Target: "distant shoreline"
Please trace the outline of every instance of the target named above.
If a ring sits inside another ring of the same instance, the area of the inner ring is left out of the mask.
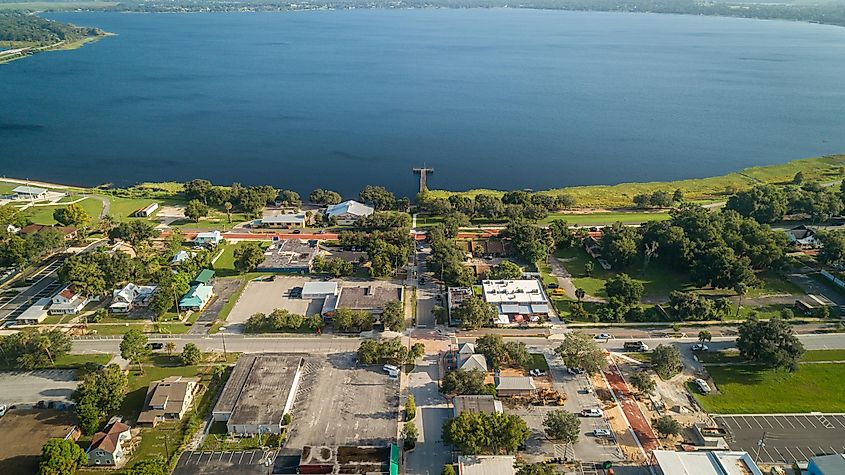
[[[69,42],[62,41],[49,45],[37,47],[16,48],[14,54],[9,54],[3,55],[3,51],[0,51],[0,65],[9,63],[18,60],[33,56],[48,51],[59,51],[79,49],[86,44],[95,42],[109,36],[115,36],[116,34],[107,32],[103,34],[90,36]]]

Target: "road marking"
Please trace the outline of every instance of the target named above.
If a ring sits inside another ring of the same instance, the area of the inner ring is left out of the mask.
[[[240,452],[240,457],[238,463],[238,464],[242,464],[241,463],[245,454],[245,452],[243,451]]]
[[[250,451],[250,458],[248,463],[251,464],[252,464],[252,461],[255,453],[254,451]]]
[[[794,425],[790,422],[790,418],[789,417],[785,417],[784,420],[794,429],[796,428],[795,425]]]
[[[793,453],[789,450],[789,447],[784,447],[784,448],[789,454],[789,456],[793,459],[791,460],[797,462],[799,459],[795,457]]]
[[[781,422],[780,422],[779,418],[775,417],[773,417],[773,420],[779,424],[781,428],[785,428]]]
[[[758,418],[765,422],[769,425],[769,427],[773,429],[774,427],[767,419],[766,417],[765,417]],[[762,429],[762,424],[760,424],[760,425]]]
[[[832,418],[842,427],[845,428],[845,423],[842,422],[843,418],[842,416],[836,416]]]
[[[796,447],[796,449],[801,455],[802,459],[799,460],[803,461],[810,459],[803,453],[803,451],[800,447]]]
[[[804,418],[807,419],[808,423],[810,423],[811,427],[812,428],[816,428],[816,424],[809,417],[805,415]]]
[[[799,423],[800,424],[802,428],[807,428],[801,421],[798,417],[794,417],[795,422]]]
[[[222,458],[225,453],[225,451],[221,451],[219,457],[218,456],[218,461],[222,461]]]
[[[754,429],[754,428],[748,421],[745,416],[741,416],[742,420],[748,425],[749,429]]]
[[[234,451],[233,450],[230,454],[228,461],[228,463],[231,463],[232,459],[236,452]]]
[[[768,451],[764,444],[764,446],[762,448],[768,457],[770,463],[774,463],[776,460],[771,455]]]

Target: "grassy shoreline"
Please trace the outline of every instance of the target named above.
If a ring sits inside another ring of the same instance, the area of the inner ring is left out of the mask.
[[[23,54],[8,55],[5,57],[0,57],[0,65],[8,63],[33,56],[37,54],[49,51],[63,51],[79,49],[86,44],[98,41],[109,36],[115,36],[115,33],[107,33],[101,35],[89,36],[70,42],[63,41],[49,45],[28,47],[28,50]]]
[[[835,181],[842,178],[841,168],[845,167],[845,155],[830,155],[819,157],[799,159],[781,164],[751,167],[724,175],[702,178],[660,182],[636,182],[605,185],[595,185],[575,186],[539,191],[537,193],[552,195],[568,194],[575,197],[577,207],[592,207],[603,208],[631,206],[633,198],[636,194],[664,191],[671,193],[676,189],[681,189],[687,201],[701,201],[716,202],[727,199],[731,190],[736,191],[747,189],[759,183],[782,184],[789,183],[797,172],[802,172],[806,181]],[[431,190],[433,197],[446,198],[452,195],[463,195],[473,197],[480,194],[503,195],[505,191],[488,189],[474,189],[463,191]]]

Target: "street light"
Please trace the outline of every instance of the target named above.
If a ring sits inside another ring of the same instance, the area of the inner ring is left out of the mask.
[[[219,330],[220,330],[221,337],[222,341],[224,357],[224,362],[228,361],[227,357],[227,353],[225,341],[225,332],[226,328],[225,326],[221,326]]]

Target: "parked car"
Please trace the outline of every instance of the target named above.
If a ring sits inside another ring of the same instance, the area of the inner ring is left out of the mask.
[[[602,417],[603,414],[601,410],[596,408],[591,408],[589,409],[585,409],[580,412],[581,417]]]
[[[694,379],[694,383],[703,394],[708,394],[711,392],[711,388],[709,386],[707,382],[702,379],[698,378]]]
[[[593,431],[593,435],[596,437],[611,437],[611,430],[607,429],[598,428]]]
[[[529,373],[531,376],[538,377],[545,376],[547,373],[544,371],[540,369],[533,369],[529,371]]]
[[[561,288],[554,288],[551,292],[552,295],[557,296],[561,296],[566,294],[565,290]]]
[[[148,344],[148,347],[153,350],[159,350],[163,349],[164,346],[163,343],[157,342],[153,342]]]
[[[649,351],[649,347],[644,342],[640,341],[628,341],[623,344],[623,349],[630,351],[636,351],[645,352]]]
[[[606,333],[601,333],[597,335],[596,334],[595,339],[602,340],[607,340],[613,337],[610,334]]]
[[[697,343],[692,346],[691,350],[695,352],[704,351],[708,351],[709,347],[705,344],[701,343]]]
[[[556,289],[559,288],[559,284],[554,282],[552,282],[548,284],[548,288],[552,289]]]
[[[571,367],[567,369],[568,373],[572,375],[577,375],[585,373],[585,370],[582,368],[579,368]]]
[[[300,234],[302,231],[300,229],[296,229],[291,232],[294,234]]]

